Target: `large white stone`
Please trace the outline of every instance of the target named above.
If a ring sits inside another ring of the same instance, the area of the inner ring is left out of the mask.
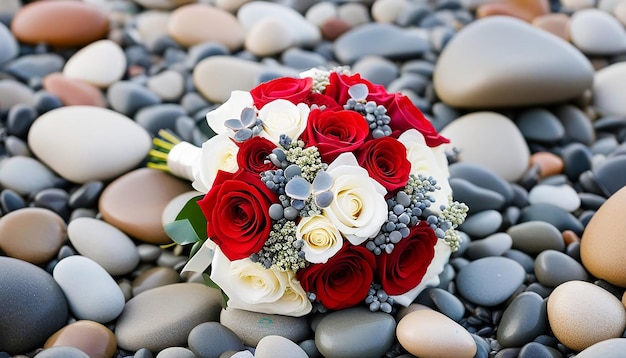
[[[601,115],[626,115],[626,62],[619,62],[601,69],[595,73],[593,89],[593,105]]]
[[[577,11],[572,15],[570,23],[570,35],[572,43],[583,52],[590,55],[612,55],[622,53],[626,51],[626,31],[621,23],[615,17],[604,11],[596,9],[585,9]]]
[[[261,73],[263,66],[259,63],[228,56],[211,56],[199,62],[194,69],[193,76],[193,82],[200,93],[207,99],[213,102],[221,103],[227,100],[233,90],[241,90],[248,91],[255,87],[257,76]]]
[[[110,40],[99,40],[83,48],[70,57],[64,66],[63,73],[65,77],[81,80],[101,88],[105,88],[121,79],[126,69],[126,58],[122,49],[114,42]]]

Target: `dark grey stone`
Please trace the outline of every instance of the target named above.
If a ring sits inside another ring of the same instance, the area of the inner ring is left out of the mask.
[[[571,257],[562,252],[551,250],[547,250],[540,253],[535,260],[535,273],[538,281],[542,284],[549,287],[555,287],[565,282],[575,280],[580,280],[585,281],[589,280],[589,276],[583,266]]]
[[[489,170],[474,164],[463,163],[455,163],[449,166],[450,178],[462,178],[476,185],[499,193],[504,197],[507,204],[513,199],[514,195],[513,189],[509,183],[494,173]]]
[[[497,210],[485,210],[467,217],[465,221],[459,226],[459,230],[461,230],[474,238],[483,238],[497,231],[500,227],[503,221],[502,215]]]
[[[70,209],[68,205],[69,195],[65,190],[58,188],[48,188],[40,191],[34,196],[33,203],[35,207],[45,208],[55,212],[60,216],[66,221],[69,219]]]
[[[606,198],[596,194],[584,192],[580,192],[578,195],[581,201],[581,207],[584,209],[597,210],[606,202]]]
[[[543,298],[538,294],[534,292],[523,292],[514,298],[507,308],[504,310],[502,318],[498,326],[497,335],[498,342],[504,347],[519,347],[530,342],[536,337],[549,332],[549,327],[546,306]]]
[[[68,203],[69,207],[73,209],[78,208],[88,208],[97,207],[98,199],[104,188],[104,183],[100,181],[92,181],[83,184],[71,193],[69,197]]]
[[[552,293],[553,289],[554,288],[547,287],[537,282],[533,282],[527,287],[525,291],[528,292],[532,292],[536,293],[542,297],[543,298],[547,298]]]
[[[62,56],[52,53],[45,53],[43,54],[35,54],[22,56],[12,61],[5,66],[5,71],[9,73],[22,81],[27,82],[33,79],[40,79],[52,73],[61,72],[65,63],[65,61]]]
[[[302,49],[296,47],[292,47],[284,51],[281,56],[281,62],[286,66],[299,70],[306,70],[312,68],[321,67],[325,67],[327,62],[326,58],[320,54],[315,52]]]
[[[160,97],[146,87],[138,83],[130,81],[119,81],[110,86],[107,91],[107,98],[110,105],[113,109],[127,116],[132,116],[136,114],[136,112],[143,108],[161,103]]]
[[[523,282],[526,274],[524,269],[520,264],[513,260],[503,257],[486,257],[469,263],[460,270],[457,275],[455,281],[458,290],[461,295],[469,301],[482,306],[496,306],[504,302],[512,296]]]
[[[216,42],[205,42],[190,47],[188,50],[187,65],[189,69],[194,68],[196,64],[197,64],[204,59],[213,56],[225,55],[229,55],[231,53],[226,46],[220,43]]]
[[[576,181],[581,174],[587,170],[591,169],[592,154],[590,149],[583,144],[574,142],[568,145],[563,148],[561,157],[562,157],[564,164],[564,174],[566,174],[571,181]]]
[[[432,301],[440,312],[457,322],[461,320],[465,314],[465,308],[462,302],[455,296],[449,292],[440,288],[435,288],[427,290]]]
[[[518,358],[563,358],[563,355],[559,351],[555,349],[541,344],[536,342],[530,342],[522,347],[519,353]]]
[[[598,185],[603,191],[607,197],[610,196],[626,185],[626,155],[617,156],[608,158],[600,164],[595,167],[592,171]]]
[[[40,115],[53,109],[61,107],[63,105],[58,97],[44,90],[40,90],[34,93],[33,100],[33,104],[35,108]]]
[[[27,205],[23,197],[16,192],[10,189],[3,189],[0,193],[0,208],[2,213],[6,213],[23,208]]]
[[[570,141],[574,141],[582,143],[588,146],[594,142],[595,138],[595,134],[592,122],[586,114],[577,107],[569,104],[557,106],[554,112],[562,124],[565,131],[565,138]]]
[[[38,115],[34,106],[20,103],[11,107],[8,113],[6,125],[8,134],[16,136],[25,140],[26,138],[30,127],[37,117]]]
[[[565,130],[562,124],[556,116],[544,108],[530,108],[521,112],[515,120],[516,125],[526,140],[548,143],[553,143],[562,139],[565,133]]]
[[[514,249],[510,249],[501,254],[503,256],[514,260],[520,264],[524,268],[527,273],[533,273],[534,269],[534,259],[527,254],[521,251]]]
[[[239,351],[244,349],[244,345],[237,335],[231,330],[218,322],[206,322],[200,324],[192,329],[188,336],[188,345],[190,350],[198,357],[204,358],[217,357],[224,352],[230,350]]]
[[[530,255],[536,255],[545,250],[551,249],[563,251],[565,247],[561,233],[553,224],[545,221],[535,220],[520,223],[511,227],[506,231],[511,237],[513,241],[513,248],[517,249]]]
[[[469,259],[473,260],[490,256],[500,256],[512,247],[512,239],[508,234],[501,232],[497,232],[485,238],[472,241],[469,245],[466,255]]]
[[[151,135],[156,136],[159,130],[164,129],[168,129],[172,131],[176,131],[176,121],[178,117],[186,115],[186,113],[183,107],[177,104],[158,104],[147,107],[141,109],[135,114],[134,119],[137,123],[146,129]]]
[[[429,80],[422,75],[408,72],[401,75],[397,78],[390,82],[386,87],[389,93],[399,92],[406,89],[409,89],[419,95],[423,94],[424,91],[429,81]]]
[[[570,213],[555,205],[547,203],[536,203],[522,209],[519,221],[521,223],[532,221],[544,221],[549,223],[556,227],[561,232],[567,230],[571,230],[580,236],[584,228],[580,221]]]
[[[464,179],[458,178],[451,178],[449,182],[453,192],[454,199],[467,204],[470,210],[469,210],[468,214],[477,213],[486,210],[500,210],[503,206],[505,202],[505,198],[498,192],[480,187]]]

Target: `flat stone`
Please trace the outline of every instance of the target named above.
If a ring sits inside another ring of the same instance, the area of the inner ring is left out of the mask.
[[[490,256],[499,256],[511,249],[513,242],[511,236],[503,232],[496,232],[484,238],[470,242],[466,252],[467,257],[472,260]]]
[[[107,91],[107,99],[112,109],[127,116],[132,116],[139,110],[143,108],[161,103],[161,99],[159,95],[145,86],[135,82],[129,81],[119,81],[110,86]]]
[[[93,321],[85,320],[79,320],[64,327],[55,333],[47,339],[44,345],[44,349],[48,349],[54,347],[74,347],[87,354],[91,358],[107,358],[111,357],[115,354],[117,347],[117,343],[114,334],[108,328],[101,324]]]
[[[593,107],[602,115],[626,115],[626,103],[622,100],[622,96],[620,95],[626,74],[626,63],[618,62],[601,69],[595,73],[593,84]]]
[[[201,357],[209,357],[218,356],[227,351],[240,351],[245,348],[240,338],[232,331],[218,322],[206,322],[198,325],[191,330],[188,337],[188,345],[195,355]]]
[[[566,184],[560,185],[551,185],[541,184],[533,187],[529,193],[529,201],[531,204],[542,203],[547,203],[555,205],[569,212],[573,212],[580,207],[581,202],[577,192],[571,186]]]
[[[168,267],[154,267],[145,271],[144,271],[135,278],[132,282],[132,291],[134,296],[151,289],[158,287],[176,283],[180,283],[181,279],[180,274],[172,268]]]
[[[19,51],[18,44],[15,38],[8,28],[4,24],[0,23],[0,66],[7,62],[18,56]]]
[[[42,350],[34,356],[40,358],[89,358],[89,355],[77,348],[66,346],[61,346],[57,347],[53,347]]]
[[[0,82],[0,109],[8,111],[13,105],[20,104],[25,104],[32,105],[34,101],[34,93],[31,88],[17,81],[10,79],[2,79]]]
[[[141,168],[130,172],[118,178],[108,185],[100,197],[99,210],[104,220],[121,230],[131,237],[148,243],[159,244],[164,244],[171,241],[163,229],[161,219],[161,213],[169,201],[178,195],[191,190],[191,184],[178,179],[164,172],[148,168]]]
[[[185,89],[184,86],[185,78],[180,72],[173,70],[166,70],[148,79],[147,88],[158,95],[163,101],[177,101],[183,94]]]
[[[459,178],[466,180],[479,187],[497,192],[505,198],[505,203],[511,202],[514,198],[514,191],[512,186],[505,180],[492,171],[475,164],[457,162],[449,166],[450,175],[450,179]]]
[[[459,162],[473,164],[488,169],[504,179],[513,182],[520,179],[528,167],[530,152],[526,143],[521,133],[511,120],[500,114],[493,112],[475,112],[458,118],[448,125],[441,131],[441,135],[447,138],[452,142],[448,145],[460,148]],[[480,135],[469,135],[472,133],[480,133]],[[502,156],[501,153],[508,153]]]
[[[581,110],[577,107],[572,105],[567,104],[558,106],[554,111],[555,114],[561,122],[565,130],[565,138],[582,143],[589,146],[595,142],[596,136],[591,119]]]
[[[626,157],[622,156],[615,156],[606,160],[592,170],[596,182],[607,196],[612,195],[626,185],[626,178],[623,174],[626,167]]]
[[[105,88],[121,79],[125,73],[127,64],[125,55],[122,49],[114,42],[110,40],[99,40],[84,47],[70,57],[63,68],[63,75],[68,78],[77,79],[101,88]]]
[[[521,265],[515,261],[504,257],[485,257],[471,262],[462,268],[458,273],[455,279],[459,293],[465,298],[470,301],[477,304],[487,306],[495,306],[500,304],[507,300],[518,288],[523,283],[525,276],[525,271]]]
[[[433,80],[438,96],[446,103],[452,106],[467,108],[493,108],[527,106],[561,102],[578,96],[586,89],[591,87],[594,71],[589,61],[575,47],[556,37],[515,18],[507,16],[494,16],[475,21],[462,29],[448,44],[438,59]],[[538,53],[542,53],[542,61],[537,62]]]
[[[80,183],[96,180],[109,180],[113,179],[137,166],[145,157],[151,146],[151,139],[147,132],[127,117],[108,109],[85,106],[73,106],[59,108],[48,112],[39,117],[29,130],[28,144],[37,157],[67,180]],[[115,145],[110,145],[110,140],[115,140]]]
[[[275,335],[270,335],[261,339],[256,347],[254,357],[257,358],[308,358],[308,355],[302,348],[292,341],[283,337]]]
[[[175,132],[177,119],[182,116],[186,115],[184,108],[178,104],[172,103],[165,103],[151,106],[139,110],[134,117],[135,122],[148,131],[152,137],[156,137],[160,129],[168,129]]]
[[[279,315],[265,314],[237,309],[229,308],[222,311],[220,315],[220,323],[234,332],[242,341],[246,346],[256,346],[263,337],[273,335],[279,335],[295,342],[299,342],[309,337],[310,333],[310,329],[305,317],[295,317]]]
[[[549,330],[546,304],[541,296],[533,292],[523,292],[514,298],[510,305],[504,311],[497,330],[497,337],[498,343],[504,347],[519,347],[530,342],[536,337],[543,334],[548,334]]]
[[[433,302],[438,310],[445,315],[454,321],[458,322],[462,319],[466,312],[465,307],[459,298],[447,291],[443,289],[439,288],[430,288],[432,289],[427,289],[429,297]]]
[[[0,183],[4,188],[8,188],[22,195],[28,195],[54,186],[58,179],[50,169],[37,160],[31,157],[19,156],[14,156],[3,159],[0,163]],[[29,180],[24,180],[24,178],[29,178]]]
[[[400,71],[397,65],[393,62],[385,58],[377,56],[368,56],[362,58],[355,63],[352,67],[353,73],[359,73],[363,79],[364,78],[375,84],[380,84],[387,87],[391,82],[397,78]],[[396,92],[391,90],[387,90],[391,93]]]
[[[31,44],[45,43],[57,47],[80,47],[105,37],[109,29],[109,22],[107,14],[100,7],[88,3],[68,1],[55,1],[53,2],[41,2],[31,3],[21,8],[16,14],[11,23],[11,31],[20,42]],[[63,18],[63,26],[59,26],[58,21]]]
[[[595,8],[576,11],[571,17],[570,26],[570,35],[572,43],[584,53],[590,55],[595,55],[604,56],[618,54],[626,51],[626,32],[622,24],[612,15],[604,11]]]
[[[591,283],[580,281],[569,281],[559,286],[553,291],[548,300],[547,309],[548,318],[552,332],[559,341],[572,350],[581,351],[596,343],[613,338],[620,338],[626,326],[626,312],[620,300],[607,291]]]
[[[43,264],[55,257],[65,240],[66,230],[66,225],[62,218],[51,210],[39,208],[24,208],[6,214],[0,218],[0,247],[4,253],[8,256],[38,265]]]
[[[74,248],[82,255],[93,260],[101,266],[112,276],[120,276],[131,272],[139,264],[139,254],[137,248],[129,237],[120,230],[109,224],[101,220],[91,218],[83,217],[72,220],[68,225],[67,230],[67,235]]]
[[[610,339],[604,340],[594,344],[586,348],[576,355],[577,358],[592,358],[596,357],[611,358],[619,358],[622,353],[626,347],[626,338],[612,338]]]
[[[41,346],[47,338],[66,324],[68,313],[67,304],[62,291],[50,274],[35,265],[13,258],[0,256],[0,284],[3,288],[0,292],[0,326],[12,328],[0,331],[0,344],[2,350],[14,355],[27,353]]]
[[[103,94],[98,88],[81,80],[69,78],[60,73],[53,73],[46,76],[43,80],[43,89],[58,97],[63,104],[67,106],[78,106],[82,105],[87,106],[106,107],[106,102]]]
[[[160,351],[156,356],[156,358],[194,358],[196,357],[192,351],[186,348],[182,347],[169,347]]]
[[[315,335],[316,345],[322,355],[329,358],[350,357],[376,358],[382,356],[393,345],[396,323],[392,316],[381,312],[371,312],[365,307],[356,307],[330,313],[323,317],[316,328]]]
[[[503,219],[502,215],[496,210],[485,210],[467,217],[465,221],[459,226],[459,230],[463,231],[472,237],[477,238],[483,238],[496,232],[500,227],[502,225]]]
[[[198,90],[207,100],[218,103],[226,102],[233,90],[244,90],[249,91],[257,85],[256,79],[261,72],[263,67],[258,63],[228,56],[213,56],[203,60],[198,63],[193,72],[193,80],[195,85]]]
[[[511,237],[513,241],[513,248],[514,248],[531,255],[536,255],[546,250],[556,250],[562,252],[565,248],[561,233],[555,226],[547,222],[538,220],[536,221],[529,221],[512,226],[506,231]]]
[[[554,114],[543,108],[531,108],[523,111],[519,114],[515,120],[515,123],[518,127],[525,138],[530,141],[546,142],[550,143],[556,142],[563,138],[565,130],[562,124]]]
[[[293,45],[296,40],[290,32],[291,29],[280,19],[272,17],[268,17],[257,22],[249,29],[245,38],[245,48],[253,54],[260,57],[276,55],[284,51]]]
[[[146,348],[152,351],[159,351],[168,347],[179,346],[185,346],[189,332],[200,323],[217,321],[221,307],[222,296],[218,290],[196,283],[180,283],[154,288],[134,297],[126,303],[124,310],[117,320],[115,334],[120,348],[132,351],[136,351],[142,348]]]
[[[522,209],[518,222],[522,223],[530,221],[544,221],[550,223],[560,231],[571,230],[579,235],[582,234],[584,227],[580,221],[570,213],[555,205],[546,203],[536,203],[528,206]]]
[[[21,56],[10,62],[5,65],[4,70],[17,78],[25,81],[36,80],[54,72],[61,72],[65,63],[65,59],[60,55],[53,53],[43,53],[41,54],[34,54]]]
[[[581,264],[571,257],[562,252],[554,250],[546,250],[537,255],[535,262],[535,274],[539,282],[545,286],[550,287],[556,287],[564,282],[576,280],[583,281],[590,280],[589,276]]]

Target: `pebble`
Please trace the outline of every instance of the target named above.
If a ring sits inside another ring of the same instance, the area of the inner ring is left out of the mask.
[[[147,270],[138,275],[132,282],[132,291],[134,296],[156,287],[164,286],[170,284],[179,283],[181,280],[180,274],[172,268],[168,267],[154,267]]]
[[[125,72],[127,64],[125,55],[122,49],[114,41],[104,39],[94,42],[82,48],[68,59],[63,69],[63,75],[68,78],[80,80],[101,88],[105,88],[116,82],[122,78]]]
[[[473,112],[456,119],[441,131],[441,135],[449,139],[454,146],[460,148],[459,162],[473,164],[488,169],[505,180],[514,182],[520,179],[527,168],[530,155],[528,147],[521,133],[511,120],[500,114],[493,112]],[[466,136],[467,132],[480,133],[480,136]],[[504,156],[498,154],[504,151],[511,154]]]
[[[443,289],[439,288],[434,288],[430,289],[427,289],[429,297],[433,302],[438,310],[445,315],[454,321],[459,322],[464,316],[466,311],[465,307],[461,301],[455,296],[449,292]]]
[[[8,256],[38,265],[43,264],[55,257],[65,240],[66,230],[66,225],[63,219],[58,215],[50,210],[39,208],[24,208],[8,213],[0,218],[0,247],[4,253]]]
[[[571,230],[579,235],[583,232],[583,225],[579,220],[570,213],[555,205],[546,203],[536,203],[523,208],[518,221],[522,223],[530,221],[544,221],[550,223],[560,231]]]
[[[112,109],[125,115],[131,117],[139,110],[143,108],[161,103],[161,99],[160,95],[145,86],[135,82],[129,81],[119,81],[110,86],[107,91],[107,99]]]
[[[271,336],[266,336],[261,339],[256,347],[254,357],[257,358],[308,358],[307,353],[302,348],[292,341],[286,338],[276,335],[269,335]]]
[[[509,299],[523,282],[525,278],[525,270],[520,264],[513,260],[503,257],[486,257],[471,262],[463,267],[457,274],[455,280],[459,293],[468,300],[474,303],[485,306],[496,306]]]
[[[310,336],[310,329],[307,322],[306,317],[295,317],[279,315],[265,314],[243,310],[229,308],[221,311],[220,318],[220,323],[235,333],[242,341],[244,345],[251,346],[256,346],[263,337],[273,335],[279,335],[295,342],[299,342]]]
[[[566,184],[560,185],[541,185],[541,184],[533,187],[529,192],[529,199],[530,204],[545,203],[552,204],[561,208],[569,212],[573,212],[580,207],[581,202],[577,192],[571,186]]]
[[[121,230],[131,237],[148,243],[163,244],[171,242],[162,227],[161,214],[168,202],[179,194],[189,191],[191,187],[189,183],[178,179],[164,172],[147,168],[141,168],[132,171],[118,178],[106,187],[100,198],[99,205],[99,210],[104,220]]]
[[[112,276],[120,276],[131,272],[139,264],[139,254],[137,248],[129,237],[120,230],[113,226],[103,221],[93,218],[83,217],[72,220],[68,225],[67,230],[67,235],[74,248],[82,255],[94,261],[107,271]]]
[[[172,70],[166,70],[148,79],[146,87],[159,96],[162,101],[175,101],[181,98],[185,90],[184,85],[185,78],[180,72]]]
[[[225,56],[212,56],[199,62],[194,69],[193,74],[193,78],[194,84],[198,90],[207,100],[218,103],[226,102],[233,90],[250,90],[256,86],[256,79],[261,72],[263,67],[258,63],[242,59]]]
[[[169,347],[160,351],[156,356],[156,358],[194,358],[196,357],[192,351],[186,348],[182,347]]]
[[[539,167],[539,174],[541,178],[543,178],[562,173],[564,166],[563,160],[555,154],[548,152],[542,152],[534,152],[530,157],[530,161],[529,165],[532,167],[536,165],[540,166]]]
[[[507,203],[511,202],[514,198],[514,194],[513,187],[505,180],[492,171],[490,170],[475,164],[458,162],[449,166],[450,178],[462,178],[480,187],[494,191],[502,195]]]
[[[62,290],[48,273],[35,265],[13,258],[0,256],[0,304],[0,326],[12,328],[3,330],[0,336],[0,346],[2,350],[15,355],[29,352],[41,346],[46,339],[65,325],[68,317],[68,310],[66,301]]]
[[[475,341],[469,333],[463,327],[444,315],[435,311],[429,310],[419,310],[410,313],[403,317],[398,323],[396,330],[397,338],[402,347],[412,354],[421,358],[449,357],[450,358],[472,358],[476,353],[477,349]]]
[[[387,87],[390,83],[398,77],[399,71],[398,66],[393,62],[383,57],[375,56],[366,56],[357,61],[352,67],[353,71],[361,74],[361,77],[366,79],[373,83],[382,85]]]
[[[85,320],[79,320],[64,327],[55,333],[47,339],[44,345],[44,349],[48,349],[54,347],[74,347],[85,353],[91,358],[108,358],[113,357],[117,349],[117,343],[114,334],[108,328],[101,324],[93,321]]]
[[[135,27],[140,37],[149,49],[153,49],[157,40],[168,34],[168,26],[171,12],[152,10],[148,10],[138,14],[135,18]]]
[[[22,7],[15,15],[11,23],[11,31],[20,42],[31,44],[44,43],[57,47],[76,47],[83,46],[105,37],[109,29],[109,21],[106,13],[96,6],[88,3],[69,1],[55,1],[53,2],[35,2]],[[59,19],[63,19],[63,27],[58,24]]]
[[[166,10],[170,10],[177,7],[194,2],[193,0],[134,0],[139,4],[147,8],[151,9]]]
[[[481,238],[495,233],[500,227],[502,225],[503,219],[502,215],[497,210],[485,210],[470,216],[459,226],[459,230],[463,231],[472,237]]]
[[[337,11],[337,5],[331,2],[319,2],[313,5],[306,11],[305,15],[305,19],[310,23],[314,25],[319,27],[326,21],[332,18],[336,18],[338,16]]]
[[[77,183],[83,183],[95,180],[111,180],[137,166],[145,157],[151,146],[151,139],[147,132],[127,117],[108,109],[86,106],[70,106],[56,109],[41,115],[33,124],[28,135],[28,143],[32,151],[43,162],[64,178]],[[112,140],[116,145],[110,145]]]
[[[611,358],[619,358],[623,353],[626,348],[626,338],[612,338],[610,339],[604,340],[594,344],[586,348],[576,355],[577,358],[592,358],[596,357]]]
[[[138,111],[134,117],[135,122],[148,131],[151,136],[156,136],[160,129],[166,129],[175,130],[176,126],[176,122],[178,118],[185,115],[186,113],[183,107],[177,104],[169,103],[164,103],[143,108]]]
[[[497,331],[497,340],[500,345],[504,347],[520,347],[530,342],[538,336],[544,334],[548,334],[549,329],[546,304],[541,296],[534,292],[523,292],[516,296],[506,308],[503,313]]]
[[[206,322],[198,325],[191,330],[188,336],[188,345],[190,350],[198,357],[217,357],[227,351],[240,351],[244,349],[244,345],[234,332],[229,329],[218,322]]]
[[[626,224],[620,214],[626,201],[626,188],[622,188],[608,199],[593,216],[589,222],[582,236],[580,250],[581,259],[584,266],[593,276],[607,281],[612,284],[622,287],[626,287],[626,267],[623,258],[623,254],[626,249],[624,245],[623,234]]]
[[[626,76],[626,63],[622,62],[618,62],[601,69],[595,73],[593,84],[593,103],[594,109],[603,115],[626,115],[626,105],[619,94],[620,89],[622,88],[623,80]]]
[[[22,156],[14,156],[0,160],[0,183],[3,187],[14,191],[21,195],[28,195],[54,186],[58,179],[50,169],[34,158]],[[23,179],[28,178],[28,180]]]
[[[542,108],[531,108],[521,112],[515,120],[515,123],[524,137],[529,141],[533,141],[553,143],[558,141],[564,137],[565,130],[562,124],[555,115],[546,109]]]
[[[563,148],[561,156],[564,162],[564,172],[570,180],[575,181],[580,177],[582,173],[590,169],[591,169],[592,153],[588,147],[579,143],[571,143]]]
[[[315,339],[316,345],[322,355],[329,358],[352,357],[374,358],[381,357],[390,348],[394,341],[394,333],[396,329],[396,323],[393,317],[382,312],[371,312],[365,307],[354,307],[327,314],[320,321],[315,331]],[[344,342],[352,342],[348,346]]]
[[[567,14],[559,13],[549,13],[551,14],[546,14],[535,17],[532,21],[532,25],[537,27],[543,30],[551,33],[569,42],[570,40],[570,18]]]
[[[119,348],[136,351],[144,347],[155,352],[169,347],[186,346],[187,338],[192,329],[201,323],[217,321],[221,307],[222,297],[218,290],[207,287],[203,284],[191,283],[178,283],[152,289],[132,298],[126,304],[122,313],[117,320],[115,333]]]
[[[611,158],[608,158],[600,164],[596,166],[592,169],[596,182],[603,192],[609,197],[626,185],[626,176],[624,176],[624,169],[626,169],[626,157],[622,155],[623,156],[615,156]]]
[[[17,104],[12,106],[7,115],[7,132],[9,135],[13,135],[17,136],[21,138],[26,138],[29,129],[32,124],[37,116],[37,112],[33,106],[24,104]]]
[[[500,15],[512,16],[529,22],[536,17],[548,13],[550,9],[549,4],[547,0],[508,0],[498,3],[489,3],[481,5],[477,10],[477,16],[480,17]]]
[[[92,181],[84,184],[74,190],[69,197],[68,204],[71,208],[88,208],[97,206],[97,201],[101,193],[104,188],[104,183],[101,181]]]
[[[245,48],[253,54],[260,57],[276,55],[281,53],[293,45],[296,40],[290,32],[290,28],[279,19],[272,17],[268,17],[257,22],[249,29],[245,39]]]
[[[577,11],[571,16],[570,27],[570,34],[572,43],[584,53],[590,55],[602,56],[619,54],[626,51],[626,32],[622,24],[612,15],[604,11],[597,9],[585,9]]]
[[[106,107],[106,104],[104,96],[98,88],[81,80],[69,78],[60,73],[53,73],[46,76],[43,80],[43,89],[58,97],[61,102],[67,106],[77,106],[81,105],[88,106]]]
[[[26,104],[31,105],[34,101],[34,93],[31,88],[20,82],[10,79],[0,79],[0,110],[9,110],[13,106],[17,104]]]
[[[583,281],[590,280],[589,276],[581,264],[573,258],[560,251],[552,250],[546,250],[537,255],[534,266],[534,271],[538,281],[545,286],[550,287],[556,287],[564,282],[576,280]]]
[[[513,240],[509,234],[502,232],[496,232],[484,238],[470,242],[465,255],[472,260],[490,256],[500,256],[512,248]]]
[[[57,347],[53,347],[42,350],[34,356],[40,358],[89,358],[89,355],[88,355],[80,349],[68,346],[61,346]]]
[[[591,119],[582,110],[575,106],[567,104],[568,105],[561,105],[556,108],[554,112],[563,125],[565,132],[565,138],[582,143],[589,146],[592,145],[596,138]]]
[[[118,317],[124,308],[124,295],[114,280],[103,268],[94,261],[84,256],[75,255],[62,259],[54,268],[53,277],[63,291],[68,302],[71,312],[79,319],[90,320],[101,323],[107,323]]]
[[[25,81],[39,80],[47,75],[56,72],[61,72],[65,63],[65,59],[60,55],[52,53],[45,53],[41,54],[26,55],[19,57],[5,65],[4,70],[19,79]]]
[[[559,341],[572,350],[579,351],[583,350],[594,344],[608,339],[621,337],[626,325],[626,312],[621,302],[614,296],[607,291],[590,283],[581,281],[570,281],[556,287],[548,299],[547,312],[550,326],[555,336]]]
[[[452,106],[467,108],[483,108],[510,107],[545,104],[559,102],[576,97],[592,85],[593,77],[593,69],[589,62],[578,50],[568,43],[513,17],[503,16],[495,16],[478,20],[468,25],[451,40],[438,59],[433,80],[438,96],[446,103]],[[537,62],[537,53],[542,53],[544,60]]]
[[[0,65],[3,65],[7,62],[15,58],[19,53],[18,43],[13,35],[10,31],[4,24],[0,23]]]
[[[521,358],[561,358],[562,354],[557,350],[537,342],[531,342],[526,344],[520,349],[518,357]]]

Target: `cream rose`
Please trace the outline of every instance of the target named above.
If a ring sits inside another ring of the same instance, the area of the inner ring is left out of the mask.
[[[228,133],[233,134],[223,123],[227,120],[236,118],[240,118],[242,110],[247,107],[254,107],[253,98],[249,92],[236,90],[231,92],[229,99],[219,107],[211,111],[206,114],[206,119],[209,126],[215,133],[220,134]]]
[[[193,167],[193,175],[194,179],[192,186],[200,192],[207,193],[211,188],[219,170],[233,173],[237,171],[239,167],[237,161],[237,153],[239,148],[226,133],[214,136],[202,144],[202,152],[197,162]]]
[[[295,105],[287,100],[279,99],[268,103],[259,111],[258,115],[263,123],[262,127],[263,131],[259,134],[277,145],[281,134],[288,135],[291,139],[296,140],[304,131],[306,127],[308,115],[310,111],[309,107],[302,103]]]
[[[431,176],[436,180],[441,189],[431,194],[435,197],[435,202],[431,209],[434,212],[440,212],[439,207],[441,204],[448,205],[452,195],[452,190],[448,182],[449,172],[447,159],[442,145],[434,148],[428,147],[422,134],[415,129],[411,129],[401,134],[398,139],[407,148],[407,158],[411,164],[411,174],[417,175],[421,174],[426,177]]]
[[[329,166],[326,172],[334,178],[334,183],[330,190],[333,194],[334,199],[328,207],[324,209],[323,213],[338,230],[354,245],[359,245],[368,239],[377,235],[382,225],[386,220],[388,215],[387,204],[385,198],[387,192],[384,187],[369,176],[367,170],[361,167],[352,153],[341,153]]]
[[[264,268],[261,264],[254,262],[247,258],[234,261],[229,260],[217,246],[213,258],[210,277],[224,292],[229,297],[228,307],[270,314],[278,314],[298,317],[308,314],[312,308],[311,304],[294,273],[290,271],[282,271]]]
[[[304,245],[302,249],[304,251],[306,260],[312,263],[326,263],[330,257],[334,256],[341,248],[343,244],[343,239],[341,234],[328,218],[322,215],[316,215],[314,216],[301,218],[296,229],[296,238],[304,240]]]

